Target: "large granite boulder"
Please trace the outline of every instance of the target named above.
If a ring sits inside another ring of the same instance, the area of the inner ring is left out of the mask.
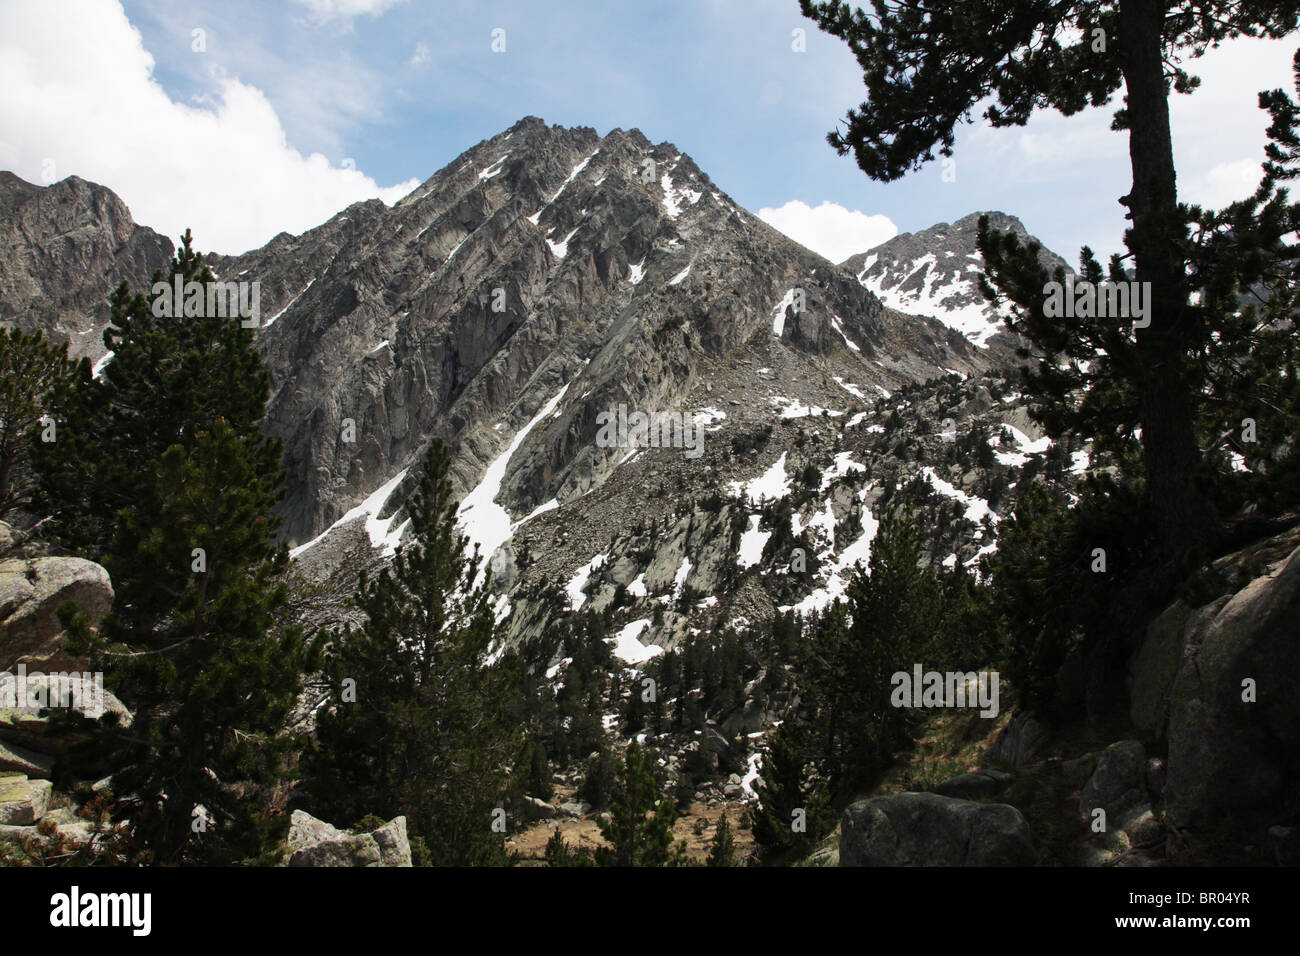
[[[295,810],[291,818],[291,826],[287,843],[290,853],[285,865],[321,867],[411,867],[412,863],[405,816],[397,817],[372,832],[357,834],[337,829],[301,810]]]
[[[1292,689],[1300,683],[1300,549],[1295,530],[1215,562],[1217,579],[1232,582],[1225,593],[1213,596],[1196,609],[1179,600],[1154,622],[1129,664],[1131,712],[1136,726],[1153,739],[1167,741],[1164,799],[1174,823],[1181,827],[1208,824],[1225,812],[1276,811],[1284,797],[1285,782],[1300,770],[1300,706]]]
[[[91,719],[116,719],[118,727],[127,728],[133,723],[133,715],[113,693],[102,687],[102,679],[85,672],[70,674],[21,673],[0,673],[0,741],[46,754],[61,755],[87,739],[84,734],[53,726],[54,713],[65,709],[75,711]]]
[[[1127,740],[1110,745],[1100,755],[1095,769],[1082,790],[1080,800],[1080,814],[1090,819],[1097,808],[1104,809],[1109,826],[1121,825],[1131,817],[1148,809],[1148,799],[1146,789],[1146,752],[1139,741]]]
[[[0,773],[11,772],[20,773],[32,778],[51,779],[54,761],[52,757],[0,739]]]
[[[34,824],[46,814],[52,794],[52,784],[47,780],[31,780],[22,775],[0,776],[0,825],[15,826],[29,826]]]
[[[1149,860],[1146,854],[1134,854],[1138,848],[1160,842],[1163,836],[1163,827],[1152,810],[1147,786],[1149,765],[1144,746],[1137,740],[1125,740],[1112,744],[1098,755],[1094,769],[1081,790],[1079,813],[1089,833],[1088,843],[1083,847],[1081,862],[1085,865],[1104,865],[1116,860],[1125,865],[1144,864]]]
[[[73,602],[94,626],[111,609],[114,593],[108,572],[96,563],[73,557],[38,557],[29,559],[13,558],[0,561],[0,671],[12,671],[19,661],[48,670],[77,669],[78,663],[62,654],[63,628],[56,614],[63,602]]]
[[[995,769],[984,769],[951,778],[933,787],[932,792],[945,796],[969,800],[989,800],[1001,794],[1011,782],[1011,775]]]
[[[1050,740],[1050,730],[1032,715],[1024,712],[1016,714],[994,740],[990,753],[993,758],[1009,768],[1018,768],[1033,762],[1041,753]]]
[[[1010,805],[978,803],[929,793],[909,793],[869,799],[848,806],[841,819],[839,862],[840,866],[987,866],[1030,865],[1036,861],[1028,824],[1019,811]]]

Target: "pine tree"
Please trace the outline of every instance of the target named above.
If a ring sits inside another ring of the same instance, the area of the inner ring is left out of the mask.
[[[435,866],[505,863],[504,834],[492,826],[507,788],[507,769],[523,741],[505,716],[505,703],[511,693],[507,670],[487,663],[494,627],[487,574],[476,584],[480,558],[456,532],[456,507],[447,473],[450,457],[437,439],[429,448],[421,483],[407,503],[411,538],[399,547],[391,565],[373,579],[363,576],[355,601],[367,620],[362,626],[329,633],[324,678],[337,695],[318,720],[316,745],[304,758],[306,788],[313,806],[330,819],[352,820],[367,812],[406,816],[412,833],[424,839]]]
[[[69,385],[80,368],[80,374],[89,377],[88,364],[71,362],[67,357],[66,346],[57,347],[45,341],[41,333],[27,334],[16,328],[0,333],[0,520],[16,510],[29,508],[34,487],[30,458],[32,444],[48,444],[58,441],[54,418],[46,418],[46,403],[55,390]]]
[[[707,867],[734,867],[738,865],[736,856],[734,840],[726,814],[720,816],[711,848],[707,860]]]
[[[579,848],[570,848],[565,841],[558,827],[552,834],[545,847],[544,858],[547,865],[551,867],[582,867],[595,865],[591,851]]]
[[[279,469],[280,444],[259,430],[270,392],[269,377],[253,344],[254,331],[238,317],[215,315],[171,302],[177,279],[185,289],[204,288],[215,280],[186,231],[166,276],[156,271],[149,294],[133,293],[125,281],[110,296],[110,323],[103,340],[113,354],[96,379],[91,379],[88,366],[72,381],[59,382],[50,397],[50,414],[58,424],[58,442],[34,446],[34,460],[39,476],[37,508],[56,517],[61,538],[71,550],[97,560],[113,551],[119,516],[124,509],[146,514],[156,507],[160,492],[144,480],[173,444],[191,451],[199,433],[221,418],[248,445],[247,453],[257,457],[259,469]]]
[[[605,866],[647,866],[656,867],[680,864],[684,859],[681,845],[675,848],[672,839],[672,828],[677,816],[672,799],[661,795],[649,757],[634,740],[629,745],[619,764],[608,817],[597,822],[601,833],[611,846],[598,852],[598,862]]]
[[[529,756],[527,761],[520,761],[519,766],[528,766],[527,789],[528,794],[547,801],[551,798],[554,788],[550,763],[545,745],[539,740],[532,740],[526,746]]]
[[[110,567],[119,569],[115,608],[95,632],[73,620],[70,648],[87,650],[135,714],[131,728],[100,727],[91,744],[112,774],[116,819],[128,821],[130,841],[140,860],[162,863],[228,863],[252,858],[272,848],[280,829],[270,824],[254,787],[266,788],[286,779],[284,761],[296,740],[283,732],[315,653],[296,627],[276,631],[273,614],[286,598],[282,577],[288,554],[272,542],[277,521],[270,516],[281,474],[262,470],[243,439],[223,419],[194,435],[192,448],[170,447],[147,480],[160,491],[156,511],[148,514],[122,509]]]
[[[58,421],[58,442],[33,449],[40,480],[39,503],[57,518],[65,540],[104,563],[114,581],[116,604],[96,633],[71,618],[72,648],[86,651],[136,717],[130,729],[100,726],[93,745],[112,772],[116,818],[129,820],[130,841],[139,859],[166,862],[228,862],[255,857],[274,843],[274,829],[259,804],[267,788],[282,780],[292,737],[283,731],[314,653],[295,628],[276,628],[274,612],[285,602],[286,551],[274,543],[279,521],[271,512],[283,494],[279,444],[259,429],[270,383],[241,318],[168,308],[171,290],[132,295],[124,283],[111,298],[112,325],[104,340],[116,353],[97,380],[83,361],[76,378],[59,381],[51,395],[52,414]],[[170,272],[184,283],[213,280],[186,231]]]
[[[782,862],[806,852],[834,826],[834,816],[826,799],[824,786],[816,779],[813,750],[806,731],[789,717],[770,737],[761,762],[759,777],[754,787],[758,802],[750,811],[752,831],[761,850],[763,862]]]
[[[1267,176],[1252,205],[1237,206],[1221,217],[1178,203],[1169,109],[1170,92],[1191,93],[1200,82],[1178,65],[1233,36],[1285,37],[1300,25],[1300,12],[1293,0],[1212,0],[1192,6],[1167,0],[1087,0],[1064,4],[1049,0],[925,0],[904,4],[874,2],[874,12],[855,11],[844,3],[801,0],[801,9],[824,30],[847,41],[863,69],[870,100],[848,114],[848,130],[827,137],[841,154],[851,151],[870,178],[889,182],[941,155],[952,156],[955,127],[984,102],[983,118],[996,127],[1024,125],[1036,108],[1051,108],[1067,116],[1125,95],[1112,127],[1127,132],[1133,187],[1121,198],[1132,224],[1124,236],[1133,271],[1116,255],[1106,271],[1084,247],[1080,275],[1090,283],[1135,281],[1149,290],[1147,315],[1064,320],[1046,307],[1049,280],[1064,282],[1063,269],[1050,276],[1035,245],[980,225],[979,247],[987,265],[986,296],[1004,295],[1019,307],[1009,325],[1040,350],[1041,359],[1025,386],[1050,433],[1074,432],[1122,455],[1141,440],[1128,475],[1140,481],[1152,529],[1150,545],[1139,564],[1122,570],[1133,584],[1089,642],[1089,709],[1100,707],[1102,685],[1120,658],[1124,643],[1166,599],[1193,561],[1204,560],[1223,539],[1222,499],[1211,491],[1224,456],[1209,453],[1223,437],[1206,429],[1218,409],[1224,421],[1241,421],[1244,403],[1213,394],[1214,379],[1238,376],[1263,324],[1241,313],[1236,297],[1259,285],[1282,291],[1295,276],[1296,247],[1287,243],[1300,217]],[[1274,115],[1274,165],[1294,162],[1285,133],[1294,116],[1278,92],[1260,103]],[[1295,297],[1284,291],[1272,315],[1294,315]],[[1272,447],[1285,448],[1291,435],[1273,434]],[[1244,391],[1267,397],[1250,383]]]
[[[932,661],[940,652],[934,641],[942,616],[942,596],[933,572],[921,565],[919,530],[909,511],[900,510],[883,517],[872,543],[868,574],[858,567],[850,579],[845,601],[831,608],[813,630],[804,669],[811,710],[806,717],[818,738],[819,768],[828,784],[831,803],[842,806],[892,761],[894,752],[908,741],[909,711],[891,706],[892,674]]]

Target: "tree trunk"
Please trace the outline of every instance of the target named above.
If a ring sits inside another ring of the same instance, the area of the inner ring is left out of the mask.
[[[1161,32],[1166,11],[1164,0],[1121,0],[1119,50],[1126,87],[1132,191],[1123,199],[1133,223],[1125,238],[1134,258],[1136,281],[1150,284],[1148,327],[1136,330],[1138,364],[1145,374],[1137,385],[1148,503],[1156,534],[1143,568],[1111,568],[1127,579],[1085,652],[1086,703],[1089,716],[1097,716],[1123,697],[1120,662],[1134,640],[1140,637],[1150,616],[1167,601],[1185,572],[1188,557],[1202,551],[1214,538],[1218,517],[1196,482],[1201,457],[1195,430],[1195,390],[1200,387],[1187,351],[1192,332],[1180,239],[1186,230],[1179,216]]]
[[[1134,187],[1126,200],[1133,223],[1127,238],[1134,256],[1136,281],[1150,284],[1149,326],[1136,332],[1140,366],[1146,370],[1139,392],[1143,452],[1148,484],[1148,498],[1158,535],[1154,551],[1156,577],[1165,587],[1171,586],[1188,552],[1209,542],[1216,521],[1211,506],[1198,489],[1196,478],[1200,457],[1195,431],[1193,390],[1198,388],[1187,352],[1191,332],[1182,252],[1179,241],[1185,230],[1178,213],[1167,88],[1164,76],[1161,34],[1166,5],[1164,0],[1122,0],[1120,8],[1122,68],[1126,83],[1130,157]]]

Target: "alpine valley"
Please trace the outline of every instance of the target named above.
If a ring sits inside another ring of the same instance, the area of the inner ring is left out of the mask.
[[[607,764],[633,739],[649,748],[682,813],[674,830],[702,860],[725,814],[742,859],[756,843],[748,815],[774,730],[800,705],[791,650],[804,622],[832,612],[870,558],[883,517],[905,498],[916,511],[924,567],[978,581],[999,545],[999,526],[1035,484],[1076,497],[1087,474],[1115,468],[1090,446],[1043,433],[1019,391],[1019,366],[1034,354],[981,293],[976,212],[830,263],[744,210],[672,143],[651,144],[638,130],[563,128],[529,117],[469,149],[394,205],[359,202],[303,235],[280,234],[258,250],[203,258],[221,282],[258,281],[261,321],[254,342],[272,382],[263,428],[282,442],[286,489],[280,508],[294,618],[308,631],[364,617],[349,599],[363,570],[372,579],[410,538],[408,508],[432,439],[446,444],[459,531],[482,556],[496,621],[492,659],[514,652],[554,704],[539,780],[511,806],[507,848],[536,861],[556,831],[575,847],[596,847]],[[1173,604],[1128,666],[1129,719],[1122,726],[1062,728],[1020,706],[1014,682],[1003,679],[999,704],[921,714],[924,728],[823,840],[798,855],[809,863],[1163,862],[1180,836],[1161,822],[1162,805],[1193,821],[1212,813],[1226,786],[1272,800],[1282,781],[1216,778],[1215,768],[1250,751],[1263,767],[1295,732],[1230,744],[1187,731],[1210,697],[1181,666],[1185,642],[1213,643],[1225,604],[1253,600],[1281,609],[1295,596],[1296,533],[1222,562],[1222,587],[1208,604]],[[141,291],[174,254],[173,242],[137,223],[111,189],[72,177],[43,188],[0,172],[0,323],[43,332],[101,370],[114,359],[103,343],[109,293],[122,280]],[[50,763],[8,754],[0,723],[0,767],[44,784]],[[1060,702],[1081,699],[1080,675],[1067,660],[1059,679]],[[1258,839],[1259,853],[1296,854],[1291,832]],[[991,227],[1032,239],[1014,215],[987,211]],[[1100,835],[1082,823],[1099,806],[1116,822]],[[308,724],[324,693],[306,690],[298,712]],[[601,442],[601,425],[621,415],[625,426]],[[913,836],[891,844],[880,834],[891,826]],[[8,561],[55,561],[30,550]],[[1049,268],[1066,263],[1044,248]]]

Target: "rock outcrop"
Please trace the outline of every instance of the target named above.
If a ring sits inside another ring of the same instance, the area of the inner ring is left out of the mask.
[[[1008,805],[981,803],[933,794],[909,793],[871,799],[850,805],[842,815],[839,848],[839,866],[990,866],[1031,865],[1036,859],[1028,825],[1018,809]]]
[[[1168,748],[1163,797],[1176,827],[1203,826],[1229,813],[1277,812],[1289,781],[1294,782],[1300,769],[1300,710],[1293,691],[1300,682],[1300,529],[1294,529],[1215,562],[1206,579],[1218,583],[1223,593],[1208,595],[1198,608],[1178,600],[1155,621],[1129,663],[1132,722],[1154,743]]]
[[[44,188],[28,183],[8,171],[0,171],[0,326],[15,325],[27,331],[40,330],[55,342],[67,342],[72,358],[88,357],[93,363],[106,353],[101,334],[108,323],[108,296],[124,279],[139,291],[157,269],[165,269],[175,249],[169,239],[134,223],[128,208],[117,195],[105,187],[71,176]]]
[[[22,774],[9,774],[0,769],[0,866],[10,862],[41,861],[48,854],[53,854],[66,864],[68,852],[84,848],[98,836],[103,837],[112,833],[112,829],[97,825],[91,820],[82,818],[70,806],[55,806],[55,794],[49,780],[30,779]]]
[[[0,776],[0,824],[11,826],[32,826],[44,816],[49,806],[52,793],[52,784],[46,780],[33,780],[21,775]]]
[[[1094,769],[1081,791],[1079,813],[1091,836],[1082,861],[1086,865],[1099,865],[1108,863],[1144,846],[1152,846],[1162,840],[1163,828],[1153,813],[1148,785],[1148,761],[1144,747],[1136,739],[1113,743],[1097,756]],[[1134,856],[1127,859],[1139,863],[1147,862],[1145,857]]]
[[[56,612],[64,602],[73,602],[93,626],[111,609],[114,593],[107,571],[94,562],[72,557],[37,557],[28,559],[11,558],[0,561],[0,671],[12,670],[19,663],[47,670],[80,669],[79,662],[62,653],[63,629]]]
[[[412,867],[411,852],[406,829],[406,818],[400,815],[372,832],[358,834],[340,830],[313,817],[303,810],[293,812],[287,843],[289,853],[285,865],[295,867]]]
[[[85,740],[81,735],[65,728],[54,729],[50,715],[53,711],[73,711],[91,719],[107,718],[123,729],[131,727],[133,715],[115,695],[102,686],[102,678],[88,673],[20,673],[0,675],[0,740],[58,757]]]
[[[0,772],[17,772],[33,779],[51,779],[56,761],[85,738],[65,728],[54,729],[52,714],[70,709],[92,719],[108,716],[123,728],[132,725],[132,714],[103,683],[103,677],[85,670],[86,661],[68,654],[64,648],[64,633],[57,609],[70,602],[94,627],[110,609],[115,595],[106,569],[95,563],[77,558],[42,555],[11,556],[0,559]],[[0,540],[14,541],[21,536],[0,521]]]

